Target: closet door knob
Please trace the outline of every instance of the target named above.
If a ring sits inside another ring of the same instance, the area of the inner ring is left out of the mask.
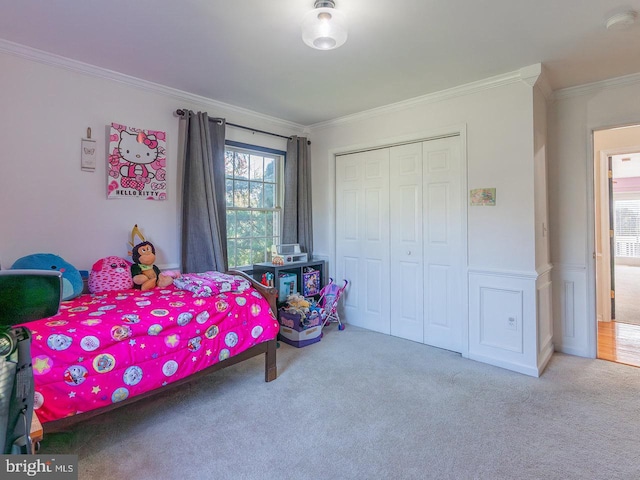
[[[411,251],[408,251],[407,254],[408,255],[410,256],[411,255]]]

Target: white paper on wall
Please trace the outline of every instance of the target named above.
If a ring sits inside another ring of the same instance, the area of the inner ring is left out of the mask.
[[[96,165],[96,143],[94,140],[84,139],[81,142],[81,169],[84,171],[95,171]]]

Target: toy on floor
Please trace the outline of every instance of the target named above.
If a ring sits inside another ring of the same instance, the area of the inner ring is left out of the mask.
[[[310,302],[299,293],[293,293],[288,296],[287,299],[288,308],[294,310],[298,313],[303,313],[308,311],[310,304]]]
[[[338,330],[344,330],[345,326],[341,321],[338,311],[339,301],[342,294],[349,283],[345,278],[341,287],[336,284],[331,277],[328,284],[321,289],[320,293],[320,297],[317,303],[321,308],[321,313],[323,320],[322,328],[323,327],[331,323],[338,323]]]
[[[299,323],[302,328],[306,328],[313,326],[320,325],[321,321],[320,316],[320,308],[300,294],[298,293],[288,295],[286,306],[282,307],[279,311],[294,315],[299,318]]]
[[[300,293],[294,293],[287,296],[287,304],[279,309],[278,316],[280,326],[279,339],[288,344],[300,348],[320,341],[322,334],[322,319],[320,315],[320,308],[313,302],[305,298]]]

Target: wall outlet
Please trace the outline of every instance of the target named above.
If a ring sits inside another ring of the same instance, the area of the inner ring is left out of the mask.
[[[511,330],[517,330],[517,319],[514,317],[509,317],[507,323],[507,328]]]

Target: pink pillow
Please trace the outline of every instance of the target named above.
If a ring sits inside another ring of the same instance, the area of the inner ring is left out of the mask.
[[[101,259],[95,262],[89,275],[88,283],[89,291],[93,294],[105,292],[133,289],[133,282],[130,268],[132,264],[128,260],[115,256],[110,256]]]

